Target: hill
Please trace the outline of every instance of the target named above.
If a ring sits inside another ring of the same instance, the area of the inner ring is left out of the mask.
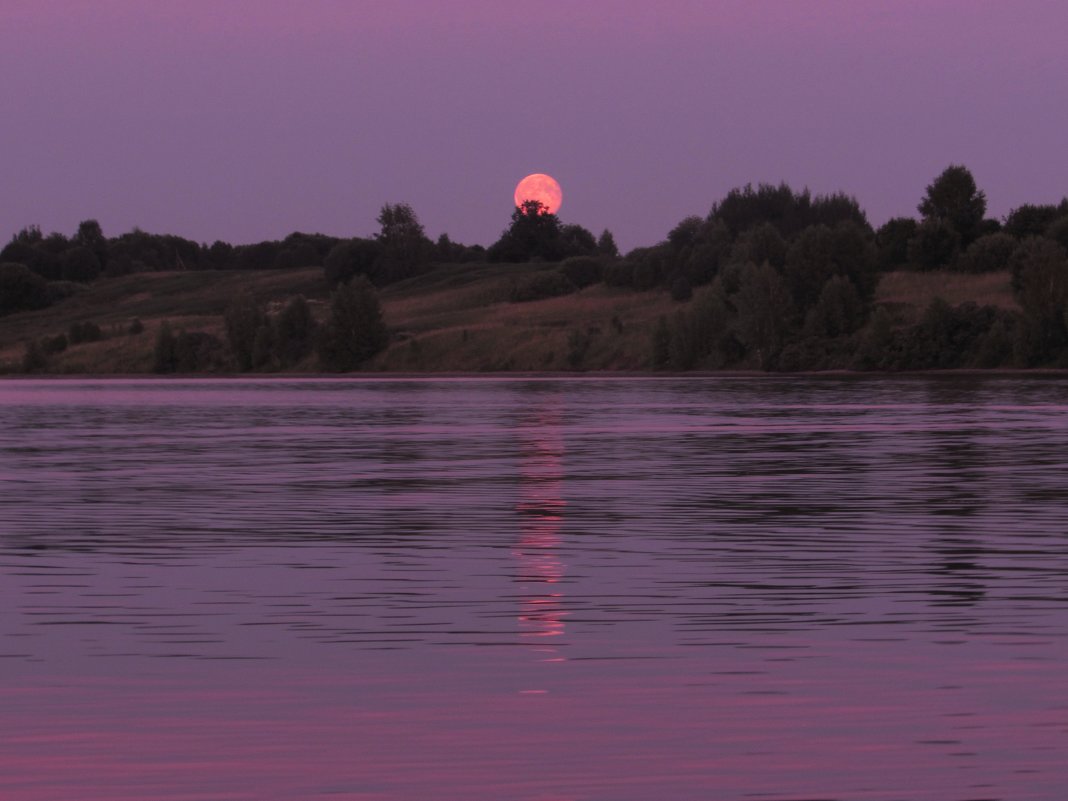
[[[644,370],[650,367],[652,331],[661,316],[670,316],[688,304],[673,301],[665,288],[639,291],[596,284],[571,294],[523,303],[510,302],[516,284],[539,272],[553,271],[555,264],[475,264],[442,265],[422,275],[387,287],[379,293],[385,319],[391,333],[390,345],[366,366],[371,371],[471,371]],[[0,363],[10,372],[18,367],[28,342],[65,333],[74,325],[93,323],[103,330],[102,340],[72,345],[51,357],[48,372],[62,374],[115,374],[151,372],[156,335],[165,319],[176,330],[201,331],[224,338],[223,313],[234,296],[249,291],[275,311],[295,295],[305,295],[317,317],[323,317],[329,292],[320,267],[290,270],[149,272],[101,280],[46,309],[0,317]],[[875,299],[899,325],[913,324],[936,296],[954,305],[969,301],[1015,310],[1007,272],[981,274],[892,272],[882,276]],[[314,373],[319,367],[311,356],[295,370]]]

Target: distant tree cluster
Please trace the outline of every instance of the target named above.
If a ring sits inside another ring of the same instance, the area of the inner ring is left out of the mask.
[[[364,276],[342,284],[332,293],[325,319],[318,322],[306,298],[297,295],[275,312],[249,294],[240,295],[231,302],[224,314],[225,342],[205,331],[176,331],[166,320],[159,329],[153,353],[153,370],[159,373],[180,373],[234,371],[270,372],[289,369],[305,362],[328,371],[354,371],[387,345],[388,335],[375,290]]]
[[[665,317],[651,334],[651,360],[654,366],[675,369],[739,366],[781,370],[856,369],[898,370],[1068,363],[1068,199],[1055,206],[1024,206],[1011,212],[1003,224],[985,218],[986,200],[967,168],[953,164],[929,185],[918,207],[921,219],[895,218],[874,233],[854,199],[841,195],[814,198],[783,185],[734,190],[704,218],[690,217],[679,223],[659,246],[637,249],[606,270],[606,283],[643,289],[658,285],[667,286],[676,300],[690,302],[670,318]],[[1010,270],[1020,312],[968,304],[954,308],[937,298],[915,325],[896,325],[885,308],[873,311],[872,302],[881,271],[938,269],[973,273]]]

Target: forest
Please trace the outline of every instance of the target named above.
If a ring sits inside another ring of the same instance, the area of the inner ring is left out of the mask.
[[[251,291],[228,298],[217,330],[194,330],[166,319],[151,328],[155,372],[346,371],[360,369],[399,337],[384,315],[379,296],[390,287],[458,265],[484,265],[515,273],[503,302],[517,308],[600,288],[622,297],[640,292],[670,298],[670,304],[646,325],[642,370],[890,371],[934,369],[1068,367],[1068,203],[1021,205],[1001,220],[988,217],[985,196],[966,167],[952,164],[930,182],[918,199],[917,216],[894,218],[875,229],[855,199],[847,194],[816,195],[781,184],[738,187],[713,204],[706,215],[681,219],[659,243],[620,254],[610,230],[596,235],[579,225],[566,223],[533,200],[515,208],[499,239],[488,247],[428,238],[415,210],[405,203],[383,205],[375,236],[346,239],[296,232],[281,240],[244,245],[200,244],[177,236],[134,231],[108,238],[94,219],[84,220],[70,237],[27,226],[0,249],[0,316],[22,314],[70,302],[95,284],[142,273],[218,271],[241,273],[321,269],[323,303],[311,303],[301,294],[271,308]],[[1012,297],[1008,304],[951,303],[936,296],[914,320],[903,320],[876,292],[885,276],[903,274],[1008,274]],[[101,338],[142,335],[146,325],[136,318],[119,328],[85,320],[24,342],[20,360],[3,364],[4,372],[49,372],[54,354]],[[592,334],[577,326],[571,334],[573,350]],[[567,369],[598,369],[569,355]],[[536,265],[538,270],[516,270],[515,265]]]

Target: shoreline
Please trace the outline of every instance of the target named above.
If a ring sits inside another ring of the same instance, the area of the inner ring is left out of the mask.
[[[31,374],[19,373],[0,374],[0,380],[26,381],[43,380],[53,381],[124,380],[176,381],[197,379],[225,381],[294,380],[349,380],[424,380],[429,379],[452,380],[541,380],[660,379],[764,378],[770,379],[811,378],[834,378],[1003,377],[1007,378],[1032,377],[1068,378],[1068,368],[970,368],[890,371],[859,371],[847,370],[772,372],[751,370],[635,371],[616,370],[596,371],[377,371],[338,373],[334,372],[152,373],[48,373]]]

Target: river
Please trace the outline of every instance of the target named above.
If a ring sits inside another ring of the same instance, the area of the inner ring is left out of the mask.
[[[1062,800],[1068,772],[1068,380],[1042,376],[872,377],[797,377],[130,380],[12,380],[0,382],[0,797],[10,801],[284,801],[319,798],[352,801],[539,801]]]

